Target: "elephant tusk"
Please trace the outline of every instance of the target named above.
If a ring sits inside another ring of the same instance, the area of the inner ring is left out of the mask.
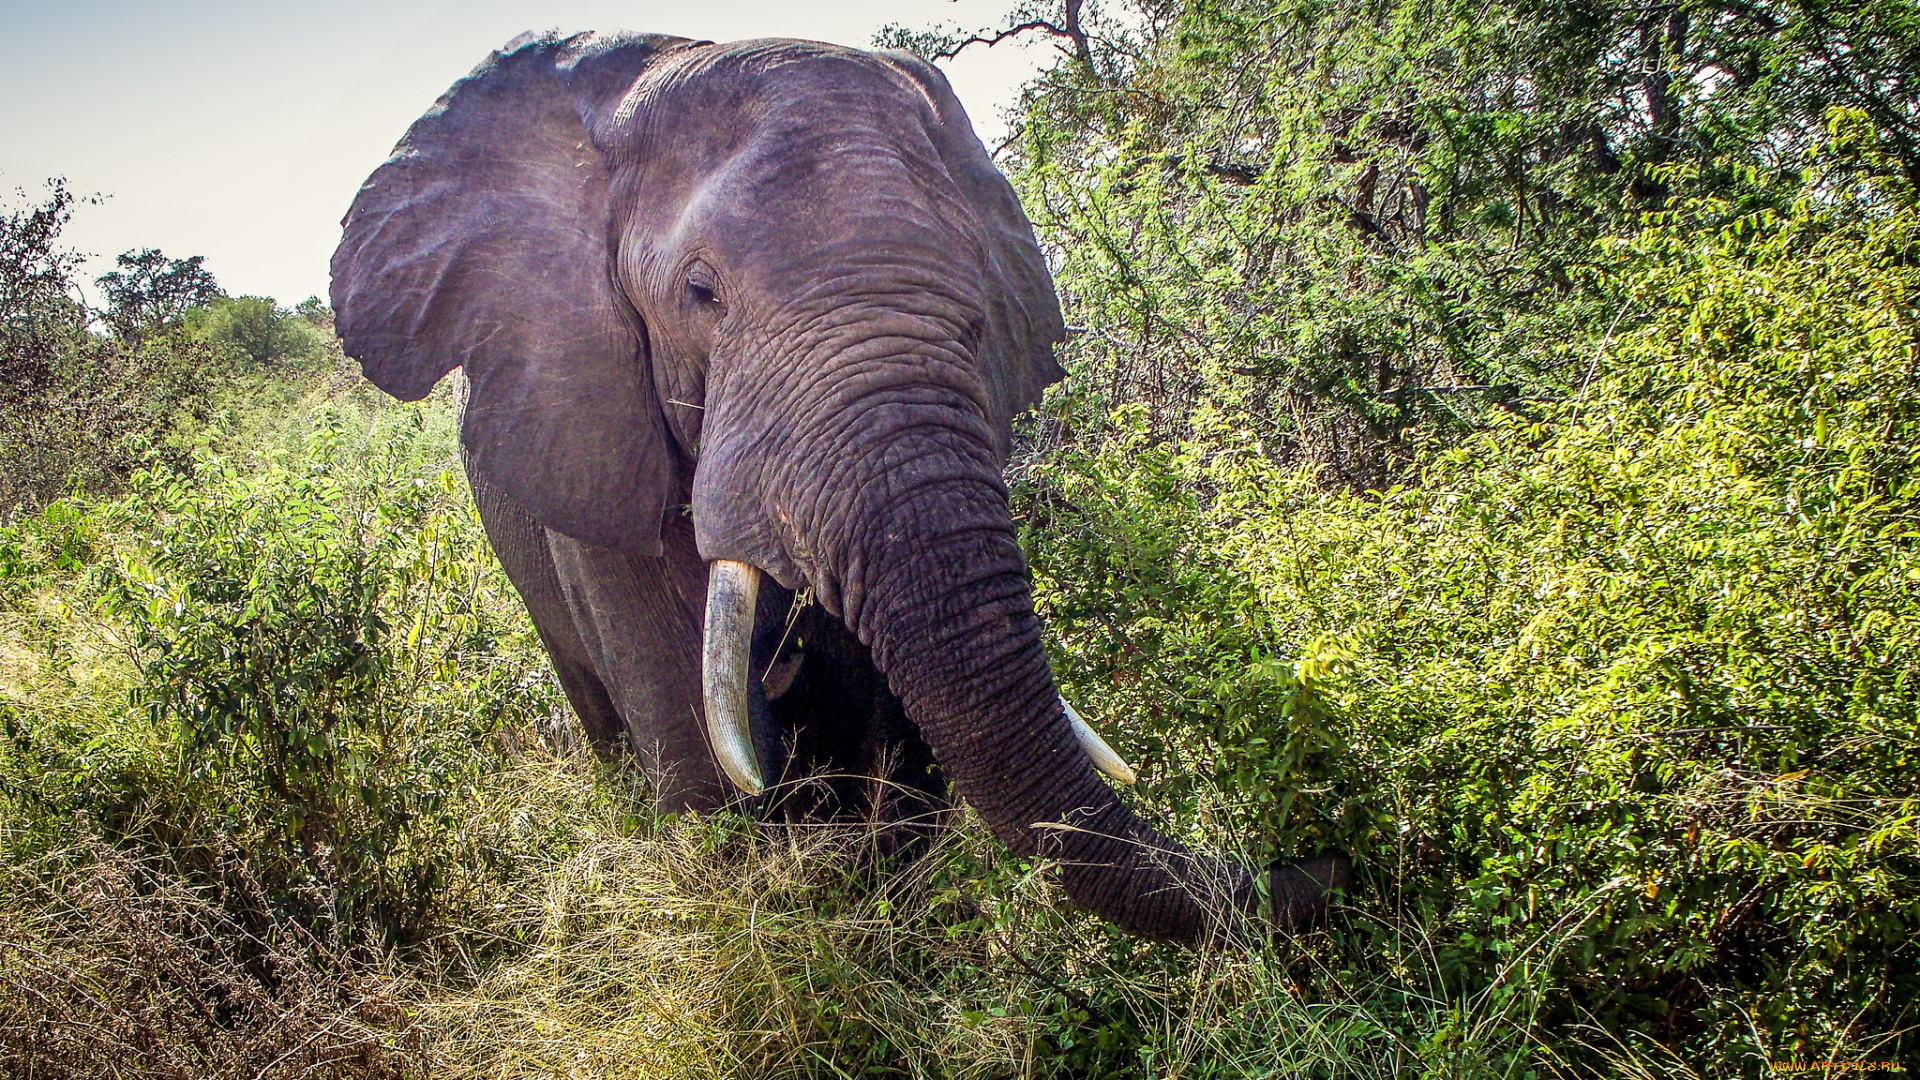
[[[1136,783],[1137,777],[1131,768],[1085,721],[1062,695],[1060,702],[1073,734],[1098,771],[1119,783],[1130,786]]]
[[[703,648],[703,686],[707,729],[713,753],[722,769],[735,785],[750,795],[760,795],[764,789],[750,731],[748,697],[751,639],[756,609],[760,570],[748,563],[730,560],[714,560],[710,564]]]

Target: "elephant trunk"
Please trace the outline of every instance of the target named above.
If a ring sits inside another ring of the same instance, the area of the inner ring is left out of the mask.
[[[876,662],[932,749],[952,786],[1014,851],[1058,860],[1063,886],[1074,901],[1138,935],[1193,944],[1216,939],[1259,904],[1254,879],[1246,869],[1177,844],[1141,820],[1097,773],[1092,758],[1072,730],[1047,662],[1020,552],[998,476],[987,475],[931,484],[884,509],[865,549],[852,554],[861,578],[845,583],[847,623],[873,648]],[[1286,930],[1322,908],[1324,887],[1344,868],[1328,864],[1314,873],[1291,872],[1275,880],[1275,921]]]
[[[1222,913],[1250,907],[1253,883],[1247,874],[1195,855],[1150,828],[1117,799],[1072,735],[1047,664],[1018,549],[1009,528],[915,538],[875,554],[869,601],[855,630],[872,641],[876,661],[928,742],[954,788],[1015,852],[1059,859],[1064,887],[1072,898],[1130,932],[1191,943],[1205,938]]]
[[[1015,852],[1057,859],[1064,888],[1077,903],[1142,936],[1195,944],[1218,939],[1261,904],[1250,871],[1176,843],[1141,820],[1102,779],[1074,731],[1050,671],[988,428],[978,398],[968,392],[969,346],[960,335],[900,334],[825,350],[808,367],[840,373],[839,390],[768,401],[769,387],[729,386],[710,396],[692,509],[700,550],[710,560],[752,564],[792,587],[805,581],[865,644],[954,789]],[[1326,887],[1344,884],[1344,861],[1322,860],[1282,870],[1270,881],[1274,924],[1287,931],[1323,909]],[[789,417],[771,431],[748,423],[755,407]],[[903,324],[916,332],[937,321],[916,318]]]

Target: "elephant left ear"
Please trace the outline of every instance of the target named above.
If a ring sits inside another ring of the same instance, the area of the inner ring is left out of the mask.
[[[989,324],[979,352],[993,415],[989,417],[1003,458],[1008,451],[1011,417],[1039,403],[1044,388],[1065,375],[1054,355],[1054,346],[1067,336],[1047,264],[1010,182],[997,170],[943,73],[919,57],[896,51],[881,55],[920,85],[933,107],[935,122],[930,134],[950,177],[971,205],[986,235],[990,294]]]
[[[402,400],[417,400],[454,367],[463,367],[471,385],[461,431],[470,464],[552,530],[595,545],[648,555],[660,554],[663,516],[680,493],[676,460],[658,404],[639,316],[614,284],[614,227],[609,160],[592,135],[598,121],[615,111],[634,79],[659,56],[696,43],[658,35],[550,35],[517,39],[459,82],[421,119],[362,187],[343,223],[344,235],[332,261],[332,299],[344,346],[374,383]]]

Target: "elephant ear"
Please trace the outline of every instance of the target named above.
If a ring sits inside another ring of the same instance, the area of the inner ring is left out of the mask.
[[[920,85],[933,106],[936,123],[930,134],[951,178],[971,205],[986,235],[990,282],[989,323],[980,351],[992,412],[990,419],[1003,458],[1008,451],[1011,417],[1040,402],[1043,389],[1065,376],[1054,356],[1054,345],[1066,339],[1065,327],[1048,268],[1012,186],[992,162],[942,71],[908,53],[888,52],[886,58]]]
[[[640,554],[660,554],[662,517],[679,490],[676,460],[656,397],[640,319],[615,285],[610,163],[589,133],[620,104],[635,78],[655,57],[692,43],[670,36],[549,35],[516,39],[459,82],[418,122],[361,189],[343,222],[344,236],[332,259],[331,297],[344,346],[374,383],[401,400],[418,400],[453,367],[463,367],[472,386],[461,429],[470,463],[554,531],[594,544]]]

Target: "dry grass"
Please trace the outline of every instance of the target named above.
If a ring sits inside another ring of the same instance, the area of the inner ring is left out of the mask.
[[[0,1074],[24,1078],[150,1077],[352,1078],[371,1080],[417,1074],[425,1064],[419,1032],[399,1003],[391,976],[354,960],[339,940],[314,937],[288,921],[248,920],[234,911],[272,909],[242,864],[227,865],[222,889],[197,889],[111,848],[97,845],[8,871],[0,929]]]
[[[1515,1004],[1450,997],[1432,971],[1334,972],[1322,938],[1201,956],[1140,943],[1065,907],[1042,867],[1012,859],[964,816],[913,863],[877,867],[870,832],[856,827],[766,827],[731,816],[655,819],[643,812],[646,792],[631,781],[521,744],[513,763],[473,797],[465,832],[474,845],[459,914],[422,950],[381,960],[281,917],[238,861],[219,867],[217,886],[199,888],[97,842],[12,868],[0,885],[0,1075],[28,1077],[623,1078],[731,1077],[1372,1076],[1430,1069],[1438,1076],[1482,1076]],[[1447,1045],[1423,1045],[1438,1024],[1460,1032]]]
[[[982,912],[946,881],[949,866],[975,838],[950,830],[930,854],[906,866],[878,867],[869,831],[854,826],[757,827],[732,816],[647,820],[614,803],[574,822],[578,846],[544,861],[526,861],[473,923],[442,938],[438,966],[416,971],[409,989],[441,1076],[717,1077],[861,1074],[869,1063],[917,1076],[1018,1075],[1045,1027],[1031,976],[994,955],[993,936],[980,928]],[[529,805],[585,807],[584,793],[555,790],[590,781],[575,766],[535,760],[511,778],[516,797],[496,804],[501,817],[521,816]],[[479,829],[509,835],[519,826],[496,818]]]
[[[852,826],[770,827],[728,817],[652,820],[632,814],[633,801],[594,799],[609,787],[575,762],[529,760],[507,775],[471,825],[476,835],[509,838],[566,816],[572,841],[544,860],[524,860],[492,898],[438,943],[439,963],[412,969],[405,994],[423,1029],[436,1075],[452,1077],[1025,1077],[1073,1075],[1185,1076],[1197,1069],[1221,1076],[1380,1075],[1418,1067],[1419,1049],[1373,1021],[1380,987],[1371,978],[1342,988],[1318,936],[1273,949],[1255,941],[1208,956],[1143,943],[1068,907],[1044,867],[1010,857],[977,822],[961,813],[918,861],[877,868],[869,831]],[[1329,996],[1304,995],[1302,979]]]

